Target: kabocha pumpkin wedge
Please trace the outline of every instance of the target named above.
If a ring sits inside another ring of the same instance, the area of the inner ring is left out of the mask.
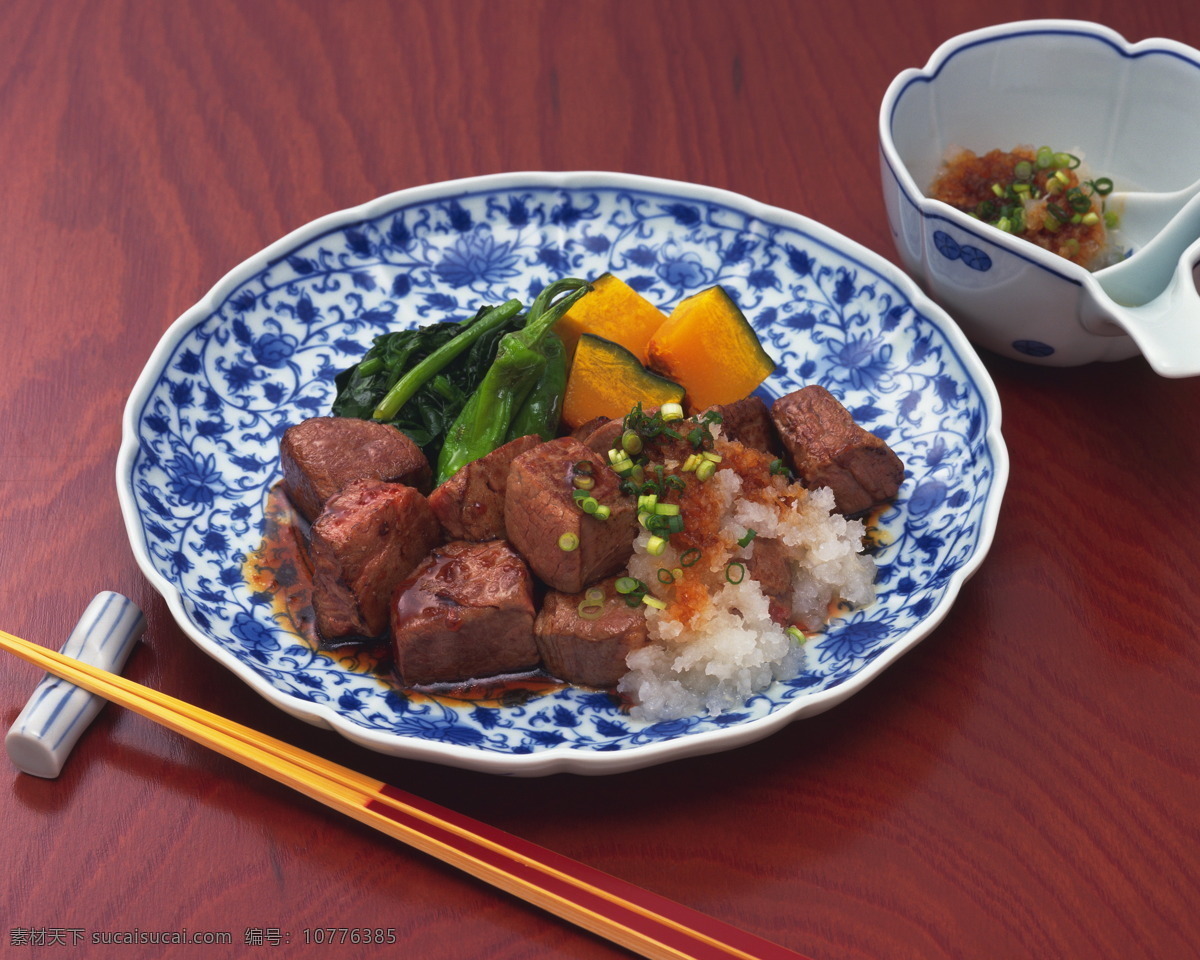
[[[564,397],[562,418],[572,429],[598,417],[622,418],[639,402],[645,407],[660,406],[668,402],[682,403],[685,390],[679,385],[645,368],[635,355],[621,345],[586,332],[579,337]]]
[[[775,363],[762,347],[753,329],[729,294],[720,286],[713,286],[681,301],[651,337],[647,346],[648,364],[654,371],[684,387],[690,412],[698,412],[714,405],[734,402],[748,396],[775,369]]]
[[[557,323],[555,331],[563,341],[569,358],[573,352],[581,335],[587,333],[602,337],[626,348],[642,363],[646,363],[646,346],[651,336],[666,319],[666,315],[621,279],[610,273],[604,273],[593,281],[591,292],[575,304]]]

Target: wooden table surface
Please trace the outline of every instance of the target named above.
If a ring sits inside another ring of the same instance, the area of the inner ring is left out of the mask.
[[[1139,359],[1073,369],[1036,368],[984,356],[1000,394],[1012,472],[992,552],[937,631],[855,698],[747,748],[614,776],[510,779],[381,756],[291,718],[266,703],[185,638],[133,562],[112,480],[124,400],[164,329],[236,264],[309,219],[412,185],[501,171],[603,169],[699,182],[802,213],[895,260],[879,187],[876,110],[889,80],[954,34],[999,21],[1060,14],[1103,22],[1133,40],[1164,35],[1200,47],[1200,23],[1189,0],[1006,3],[755,0],[321,2],[317,0],[4,0],[0,19],[0,627],[57,649],[97,590],[120,590],[145,609],[149,632],[125,671],[130,677],[306,747],[818,959],[1185,958],[1200,952],[1200,656],[1200,570],[1189,521],[1200,487],[1200,380],[1163,380]],[[57,781],[4,772],[0,826],[0,955],[182,958],[376,956],[380,947],[304,943],[332,926],[395,930],[391,955],[431,960],[619,957],[624,952],[132,715],[110,706],[89,730]],[[230,945],[89,946],[96,932],[229,932]],[[39,677],[30,666],[0,657],[0,721],[9,726]],[[72,949],[54,941],[64,930],[86,938]]]

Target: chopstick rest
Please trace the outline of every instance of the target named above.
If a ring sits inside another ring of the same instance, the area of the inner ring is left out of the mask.
[[[44,778],[57,778],[76,742],[108,701],[48,673],[41,681],[5,737],[6,749],[13,763],[25,773]],[[91,601],[60,651],[64,654],[113,673],[120,673],[132,650],[144,631],[145,619],[139,608],[130,599],[111,591],[102,591]]]

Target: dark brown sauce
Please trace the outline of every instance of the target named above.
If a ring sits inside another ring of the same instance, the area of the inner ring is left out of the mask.
[[[892,503],[884,503],[873,508],[861,518],[865,528],[865,533],[862,540],[864,551],[869,555],[873,555],[893,543],[893,534],[881,525],[880,521],[883,514],[892,507]]]
[[[393,671],[391,651],[387,642],[330,645],[322,641],[316,629],[312,600],[312,573],[308,558],[305,521],[295,510],[279,483],[268,492],[264,507],[263,539],[260,547],[249,556],[243,565],[243,575],[248,585],[257,593],[271,598],[271,613],[274,620],[293,635],[299,643],[332,660],[347,671],[371,676],[415,702],[425,700],[447,704],[467,702],[484,706],[501,707],[518,705],[565,688],[567,684],[540,671],[488,678],[430,688],[413,688],[401,684]]]

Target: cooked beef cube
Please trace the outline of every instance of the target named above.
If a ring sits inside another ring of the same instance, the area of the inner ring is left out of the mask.
[[[624,431],[624,422],[620,419],[606,419],[585,435],[579,438],[587,447],[606,459],[609,450],[620,445],[620,439]]]
[[[522,558],[503,539],[480,542],[454,541],[438,547],[397,587],[390,610],[396,670],[404,684],[419,685],[461,681],[526,670],[538,666],[539,656],[533,636],[534,610],[532,577]]]
[[[315,520],[327,500],[355,479],[366,478],[401,483],[428,493],[432,476],[430,466],[423,452],[405,433],[387,424],[353,418],[335,417],[314,417],[288,428],[281,441],[281,460],[286,490],[293,503],[304,518],[310,522]]]
[[[768,599],[770,615],[773,621],[780,624],[791,623],[793,579],[792,570],[785,547],[779,540],[765,537],[755,537],[746,564],[746,574],[757,582]]]
[[[722,416],[721,428],[722,436],[753,448],[767,452],[777,457],[784,451],[767,406],[760,397],[752,395],[742,400],[709,408]]]
[[[809,488],[828,486],[833,490],[838,511],[847,516],[859,515],[895,497],[904,476],[903,464],[886,443],[857,424],[848,410],[823,386],[810,385],[776,400],[771,409],[772,419],[790,455],[794,471]]]
[[[619,491],[619,479],[604,459],[575,438],[563,437],[545,443],[513,459],[508,479],[505,503],[506,536],[539,578],[552,588],[569,593],[581,591],[585,585],[622,570],[631,555],[637,528],[634,500]],[[573,498],[575,468],[581,462],[590,463],[595,486],[588,493],[611,510],[609,518],[601,520],[582,511]],[[564,533],[576,536],[579,544],[573,549],[564,549],[558,544]]]
[[[613,687],[627,671],[625,660],[628,653],[647,644],[647,626],[642,604],[632,609],[614,589],[615,577],[595,585],[604,592],[604,599],[590,608],[599,610],[598,617],[585,617],[580,614],[580,604],[589,604],[585,592],[570,594],[550,590],[533,626],[544,668],[555,677],[571,683],[598,688]]]
[[[610,418],[603,416],[597,416],[585,422],[571,431],[569,435],[575,438],[585,442],[588,436],[599,427],[610,422]]]
[[[309,550],[313,568],[313,605],[319,634],[327,641],[380,637],[388,629],[390,600],[397,585],[410,573],[440,539],[440,528],[423,495],[410,486],[369,479],[355,480],[326,502],[325,507],[312,526]]]
[[[481,458],[463,466],[450,478],[435,489],[429,498],[429,504],[449,538],[479,541],[504,537],[504,500],[508,474],[512,459],[543,442],[540,436],[532,435],[515,439]]]

